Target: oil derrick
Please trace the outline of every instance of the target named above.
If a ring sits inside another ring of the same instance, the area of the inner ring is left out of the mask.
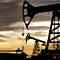
[[[52,16],[50,29],[49,32],[48,40],[47,43],[47,47],[46,48],[48,51],[49,43],[53,43],[53,49],[55,44],[56,42],[57,44],[57,48],[59,48],[58,42],[59,44],[60,42],[59,38],[60,34],[59,29],[60,25],[59,21],[60,17],[60,12],[58,11],[54,11]]]

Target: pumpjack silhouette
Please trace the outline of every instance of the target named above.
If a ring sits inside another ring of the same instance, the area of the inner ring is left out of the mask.
[[[35,42],[32,54],[34,55],[38,54],[37,55],[40,53],[40,49],[39,42],[36,42],[35,40]]]
[[[35,15],[36,14],[46,12],[51,12],[52,10],[52,16],[50,28],[47,42],[47,44],[46,46],[45,44],[45,41],[37,39],[33,37],[31,37],[29,33],[28,33],[26,37],[26,41],[27,43],[28,39],[32,39],[35,40],[36,45],[38,41],[39,42],[42,42],[43,44],[44,46],[45,45],[45,49],[46,50],[42,50],[42,54],[45,55],[47,55],[48,52],[50,56],[51,55],[52,57],[52,53],[55,54],[53,53],[58,53],[58,56],[55,55],[57,57],[60,55],[59,51],[59,47],[60,39],[59,40],[60,33],[59,29],[60,25],[59,20],[60,22],[60,11],[59,13],[60,7],[60,3],[56,4],[48,5],[44,6],[40,6],[36,7],[33,6],[25,0],[23,4],[23,20],[27,29],[28,29],[28,27],[30,23]],[[56,50],[48,50],[49,44],[49,43],[53,43],[53,49],[55,45],[56,42],[58,44],[55,46],[57,46]],[[25,18],[27,17],[31,18],[30,19],[28,23],[27,23]],[[26,12],[24,12],[25,8],[27,10],[27,15],[25,15]],[[56,20],[56,18],[57,18],[57,19]],[[52,35],[53,35],[53,36],[52,37]],[[54,56],[54,55],[53,55],[53,56]]]
[[[38,54],[40,53],[40,49],[39,42],[40,42],[44,43],[42,44],[45,45],[45,41],[40,40],[30,36],[29,32],[26,37],[26,44],[28,40],[31,39],[35,40],[33,52],[33,55]]]

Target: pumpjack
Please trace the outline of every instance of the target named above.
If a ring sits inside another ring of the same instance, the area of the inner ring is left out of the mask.
[[[28,39],[34,39],[37,45],[37,42],[41,42],[44,43],[42,44],[46,46],[45,50],[44,54],[47,50],[47,52],[51,51],[52,52],[54,52],[55,51],[54,50],[50,51],[52,50],[50,50],[48,51],[49,43],[53,43],[53,48],[56,42],[57,43],[57,48],[58,51],[56,51],[55,52],[58,52],[56,53],[60,54],[59,51],[59,49],[58,48],[59,47],[58,43],[60,43],[60,39],[59,38],[60,34],[59,29],[60,25],[59,20],[60,22],[60,11],[59,13],[60,7],[60,3],[56,4],[48,5],[44,6],[40,6],[36,7],[33,6],[25,0],[23,4],[23,20],[28,31],[28,27],[30,23],[35,15],[36,14],[46,12],[52,12],[52,16],[50,28],[47,42],[47,45],[44,44],[46,43],[43,41],[30,36],[29,32],[26,37],[26,41],[27,43]],[[27,23],[25,18],[28,17],[30,18],[28,23]],[[27,15],[25,15],[26,12],[24,12],[25,8],[27,10]],[[56,22],[57,20],[57,24]],[[53,38],[52,36],[53,34]],[[57,18],[57,19],[56,20],[56,18]],[[57,32],[56,33],[56,31],[57,31]],[[56,41],[56,40],[57,40],[58,41]]]
[[[47,6],[39,6],[39,7],[35,7],[33,6],[29,3],[27,1],[24,1],[24,3],[23,3],[23,21],[24,21],[25,25],[28,30],[28,27],[35,14],[38,14],[38,13],[43,13],[43,12],[50,12],[50,11],[54,11],[52,13],[51,25],[50,25],[49,36],[48,36],[47,46],[46,46],[46,49],[48,49],[49,43],[60,43],[60,41],[57,41],[57,42],[54,39],[58,38],[60,35],[59,34],[60,34],[59,30],[58,32],[55,32],[55,30],[59,28],[60,24],[59,24],[59,19],[60,19],[60,12],[59,11],[60,10],[60,7],[59,8],[60,4],[47,5]],[[25,21],[25,17],[29,17],[30,19],[28,23],[26,23],[26,21]],[[27,9],[27,15],[24,15],[24,9]],[[38,39],[32,38],[32,37],[28,37],[28,40],[29,38],[36,40]],[[53,34],[54,36],[53,38],[51,38],[51,34]],[[58,20],[55,20],[56,17],[58,18]],[[57,27],[55,27],[55,25],[57,25]],[[40,40],[42,42],[44,43],[43,41]],[[54,35],[57,34],[57,36]],[[55,22],[57,21],[58,23]],[[53,39],[54,41],[52,41]],[[53,28],[55,28],[53,29]],[[26,6],[25,6],[26,5]],[[54,27],[53,26],[54,26]],[[28,34],[29,35],[29,34]],[[39,40],[38,40],[39,41]]]
[[[44,46],[46,42],[35,38],[30,36],[29,32],[26,37],[26,44],[28,40],[31,39],[35,40],[35,42],[33,52],[32,54],[35,55],[40,53],[41,52],[40,49],[39,42],[42,42]]]

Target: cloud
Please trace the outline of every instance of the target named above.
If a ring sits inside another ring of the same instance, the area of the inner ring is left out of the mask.
[[[60,3],[60,0],[27,0],[28,2],[34,6],[40,6],[53,4]]]
[[[22,39],[18,36],[16,37],[20,40]]]
[[[50,28],[46,26],[36,26],[34,27],[29,27],[29,30],[48,30]]]
[[[18,26],[17,27],[10,27],[10,25],[18,22],[23,22],[22,7],[23,6],[23,1],[22,0],[5,0],[5,3],[2,3],[2,2],[0,3],[0,30],[14,30],[14,29],[20,29]],[[51,20],[51,16],[53,15],[51,13],[48,15],[48,13],[39,14],[35,15],[35,17],[33,18],[33,21],[48,21],[48,20]],[[50,2],[50,0],[47,1],[45,0],[42,1],[42,0],[37,0],[37,2],[36,2],[36,0],[27,0],[28,2],[31,1],[34,2],[33,5],[44,4],[44,1],[45,1],[46,4]],[[51,0],[51,2],[54,2]],[[7,2],[7,1],[10,1],[10,2]],[[36,3],[39,2],[39,3]],[[30,2],[32,4],[31,2]],[[46,2],[48,2],[46,3]],[[2,0],[1,0],[2,1]]]
[[[10,30],[8,31],[13,30],[17,30],[22,28],[20,27],[2,27],[1,26],[0,31],[7,31]]]
[[[8,36],[0,35],[0,37],[9,38]]]
[[[44,32],[40,31],[42,32],[39,32],[31,33],[32,36],[40,37],[44,37],[48,36],[48,33]]]
[[[22,7],[21,3],[23,2],[13,1],[15,2],[4,3],[0,3],[0,30],[7,30],[5,29],[9,30],[10,29],[10,30],[13,29],[12,27],[11,29],[9,28],[6,27],[6,28],[3,26],[8,26],[14,23],[22,21]],[[3,27],[4,27],[4,28],[3,29]],[[16,28],[14,28],[14,29],[15,29]]]
[[[17,1],[24,1],[22,0],[0,0],[0,3],[7,3]]]
[[[0,38],[0,42],[7,42],[5,40],[1,39]]]

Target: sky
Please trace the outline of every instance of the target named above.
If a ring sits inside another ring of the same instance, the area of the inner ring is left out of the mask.
[[[29,32],[31,36],[45,41],[47,42],[49,31],[50,25],[52,14],[52,12],[47,13],[49,12],[47,12],[36,14],[32,20],[29,26],[29,30],[28,31],[24,25],[24,35],[25,33],[24,37],[23,38],[22,36],[22,30],[23,32],[22,28],[24,24],[23,21],[23,11],[22,13],[23,4],[24,0],[0,0],[0,45],[1,45],[0,49],[5,48],[3,49],[9,48],[9,45],[11,49],[17,49],[19,46],[19,49],[22,45],[22,38],[26,39],[24,38],[26,38],[26,36]],[[58,0],[25,0],[27,1],[32,5],[35,7],[39,6],[43,6],[53,4],[60,3],[60,1]],[[31,52],[34,46],[34,42],[32,39],[31,41],[29,40],[27,44],[27,48],[24,48],[28,51],[30,51],[31,49]],[[24,39],[23,44],[25,47],[26,45],[25,46],[25,41]],[[31,48],[28,47],[31,46]]]

